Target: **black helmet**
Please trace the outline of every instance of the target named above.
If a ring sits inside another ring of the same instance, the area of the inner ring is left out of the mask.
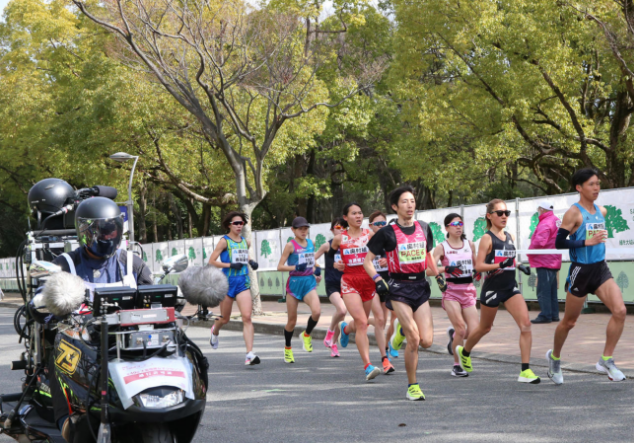
[[[74,190],[68,183],[63,180],[55,178],[48,178],[38,182],[29,190],[28,197],[29,204],[32,210],[41,212],[43,214],[51,214],[56,212],[61,209],[64,205],[70,202],[74,196]]]
[[[115,202],[105,197],[93,197],[81,202],[75,212],[75,225],[80,245],[87,248],[93,255],[105,259],[110,257],[115,254],[121,243],[123,232],[123,216],[119,208]]]

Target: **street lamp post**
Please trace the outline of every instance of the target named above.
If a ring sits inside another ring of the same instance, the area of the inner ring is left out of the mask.
[[[135,240],[134,233],[134,224],[133,209],[132,190],[133,176],[139,156],[135,156],[128,154],[124,152],[119,152],[108,157],[113,160],[122,163],[134,159],[133,166],[131,170],[128,188],[128,200],[126,204],[128,211],[128,218],[129,240],[129,250],[133,252],[133,245]]]

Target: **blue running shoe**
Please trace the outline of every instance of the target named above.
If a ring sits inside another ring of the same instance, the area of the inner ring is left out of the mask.
[[[344,328],[347,326],[347,322],[341,322],[340,325],[340,330],[341,334],[340,335],[339,342],[342,348],[346,348],[349,342],[349,335],[344,332]]]
[[[379,368],[377,368],[370,364],[365,370],[366,380],[368,381],[373,379],[378,376],[381,372]]]
[[[398,351],[392,348],[391,341],[388,341],[388,356],[392,358],[398,358],[399,354]]]

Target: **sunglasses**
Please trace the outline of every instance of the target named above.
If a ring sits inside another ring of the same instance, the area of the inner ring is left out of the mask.
[[[334,226],[333,229],[343,230],[345,228],[341,225],[338,224]]]
[[[387,222],[385,221],[379,221],[375,222],[369,224],[372,226],[381,227],[383,227],[387,225]]]
[[[461,221],[455,221],[457,222],[452,222],[447,225],[448,226],[459,227],[463,227],[464,225],[465,224]]]
[[[507,216],[508,218],[511,214],[511,211],[509,210],[499,210],[495,211],[491,211],[490,214],[497,214],[498,217]]]
[[[231,225],[237,226],[241,226],[245,224],[244,221],[235,221],[233,222],[228,223]]]

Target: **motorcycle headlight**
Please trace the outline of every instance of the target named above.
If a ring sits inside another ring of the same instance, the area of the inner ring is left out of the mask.
[[[183,402],[185,397],[183,390],[176,390],[170,392],[165,395],[158,395],[150,393],[143,393],[139,394],[135,397],[146,409],[160,409],[172,407]]]

